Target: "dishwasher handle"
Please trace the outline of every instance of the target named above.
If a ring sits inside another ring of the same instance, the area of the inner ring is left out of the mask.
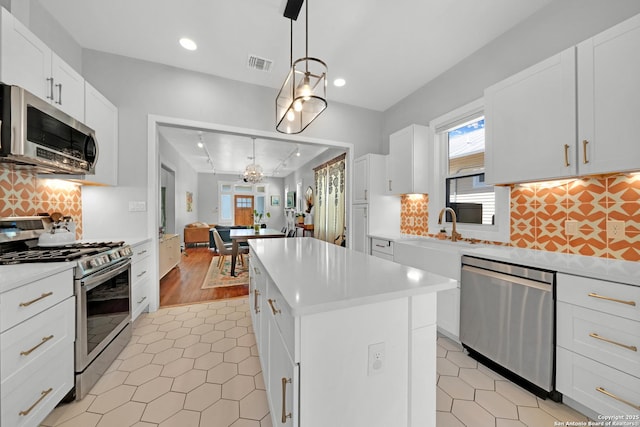
[[[537,289],[546,292],[552,292],[552,285],[548,283],[544,283],[524,278],[493,271],[483,269],[467,265],[462,265],[462,272],[466,271],[473,274],[484,276],[490,278],[512,283]]]

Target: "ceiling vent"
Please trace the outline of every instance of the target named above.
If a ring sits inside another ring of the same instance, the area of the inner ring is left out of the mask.
[[[248,62],[248,68],[266,72],[270,72],[272,67],[273,61],[253,55],[249,55]]]

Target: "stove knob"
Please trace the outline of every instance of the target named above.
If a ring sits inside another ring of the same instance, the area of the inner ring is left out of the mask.
[[[99,266],[98,260],[99,259],[95,258],[93,259],[89,262],[89,263],[91,267],[95,267],[94,268]]]

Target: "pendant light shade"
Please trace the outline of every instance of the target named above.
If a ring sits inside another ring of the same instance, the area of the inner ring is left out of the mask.
[[[327,64],[319,59],[308,56],[308,0],[306,0],[306,17],[305,32],[306,42],[305,57],[292,61],[290,70],[276,98],[276,127],[277,131],[288,134],[296,134],[301,132],[326,109]],[[291,60],[293,56],[293,20],[291,20]]]

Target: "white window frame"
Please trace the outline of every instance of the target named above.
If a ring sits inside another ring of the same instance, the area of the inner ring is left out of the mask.
[[[438,225],[438,217],[441,210],[446,206],[445,181],[448,176],[448,154],[447,140],[442,132],[439,135],[438,130],[454,127],[455,125],[464,121],[484,114],[484,99],[481,98],[443,115],[431,121],[429,127],[429,146],[430,156],[433,160],[431,177],[430,181],[428,210],[429,216],[428,225],[430,234],[436,234],[442,227],[446,228],[449,235],[453,224],[449,222]],[[495,187],[495,224],[491,225],[457,223],[457,231],[462,234],[462,238],[467,238],[507,243],[510,242],[510,187]]]
[[[247,196],[250,195],[254,196],[254,208],[255,206],[255,199],[258,197],[264,197],[264,201],[265,211],[267,211],[269,191],[269,184],[267,183],[248,184],[241,181],[218,181],[218,206],[220,207],[218,211],[218,224],[223,225],[231,225],[235,224],[235,216],[234,195],[243,195]],[[232,196],[231,204],[232,208],[231,216],[231,220],[222,220],[222,196],[226,194]],[[248,186],[252,185],[252,190],[245,192],[235,192],[236,185]],[[231,191],[223,191],[223,186],[228,185],[231,187]],[[258,190],[262,188],[262,191]]]

